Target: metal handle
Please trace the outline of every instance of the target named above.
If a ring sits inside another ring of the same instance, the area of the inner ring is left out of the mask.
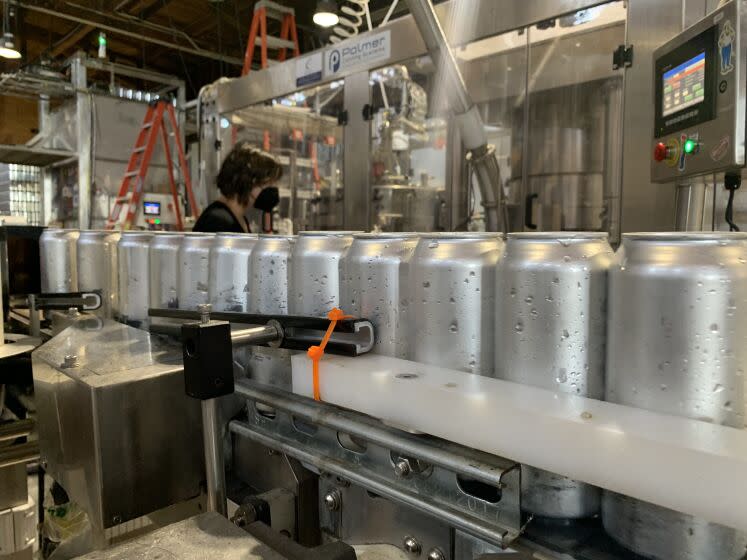
[[[534,207],[534,200],[539,198],[539,196],[536,192],[531,194],[527,195],[526,199],[525,210],[525,227],[532,230],[536,230],[538,226],[532,222],[533,211]]]

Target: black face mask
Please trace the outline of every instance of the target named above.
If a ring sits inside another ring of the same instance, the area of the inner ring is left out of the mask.
[[[272,186],[268,186],[261,191],[254,202],[254,208],[269,213],[279,204],[279,192],[277,187]]]

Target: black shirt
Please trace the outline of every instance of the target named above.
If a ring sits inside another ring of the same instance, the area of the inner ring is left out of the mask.
[[[208,206],[201,214],[193,227],[193,231],[198,232],[228,232],[243,233],[249,230],[248,223],[244,217],[246,224],[246,231],[242,226],[228,206],[221,201],[215,201]]]

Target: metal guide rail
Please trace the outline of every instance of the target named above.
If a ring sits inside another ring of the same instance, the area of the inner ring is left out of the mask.
[[[396,502],[413,508],[474,536],[505,548],[519,536],[521,528],[520,499],[520,468],[516,463],[429,436],[409,434],[366,416],[257,384],[248,380],[240,380],[235,387],[235,392],[247,399],[247,416],[245,420],[234,420],[228,425],[231,432],[283,453],[335,476],[341,485],[354,484]],[[339,522],[339,494],[331,487],[325,497],[326,510],[321,523],[330,530]],[[256,404],[262,402],[261,413]]]
[[[148,312],[149,317],[196,321],[201,320],[207,311],[211,320],[244,325],[266,325],[275,329],[275,335],[266,340],[258,340],[247,333],[247,337],[234,332],[231,339],[234,344],[271,344],[276,347],[297,350],[307,350],[310,345],[318,343],[323,332],[327,329],[329,322],[327,318],[284,315],[269,315],[234,312],[216,312],[209,308],[205,311],[195,311],[151,308]],[[328,352],[345,355],[354,356],[369,352],[374,344],[374,330],[371,322],[367,319],[353,318],[339,320],[327,347]],[[172,325],[151,325],[151,332],[162,332],[170,334],[177,334]]]

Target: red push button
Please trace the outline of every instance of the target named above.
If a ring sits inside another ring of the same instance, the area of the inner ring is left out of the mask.
[[[669,154],[669,149],[664,143],[660,142],[655,146],[653,156],[655,161],[660,162],[666,160]]]

